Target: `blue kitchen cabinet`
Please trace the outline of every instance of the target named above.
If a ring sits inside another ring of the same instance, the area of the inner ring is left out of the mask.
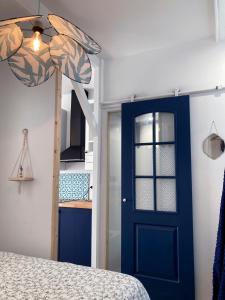
[[[59,261],[72,263],[80,265],[91,266],[91,231],[92,211],[91,209],[77,208],[59,208],[59,236],[58,259]]]

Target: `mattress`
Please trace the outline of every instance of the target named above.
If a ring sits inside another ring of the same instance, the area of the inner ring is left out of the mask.
[[[0,252],[0,300],[71,300],[75,299],[90,300],[110,299],[119,300],[150,300],[149,296],[143,286],[138,280],[131,276],[119,273],[59,262],[37,258],[24,256],[6,252]]]

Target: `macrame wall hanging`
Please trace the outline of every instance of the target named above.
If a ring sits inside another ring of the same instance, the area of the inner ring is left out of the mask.
[[[31,159],[29,148],[28,139],[28,129],[23,129],[22,134],[23,132],[23,145],[13,169],[9,178],[9,181],[14,181],[19,183],[19,192],[21,192],[21,186],[22,182],[27,181],[31,181],[35,178],[33,178],[33,173]]]

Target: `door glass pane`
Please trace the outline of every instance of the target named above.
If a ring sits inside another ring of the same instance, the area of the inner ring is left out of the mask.
[[[156,142],[172,142],[175,140],[174,127],[174,114],[170,113],[161,113],[161,112],[155,114],[156,138]]]
[[[137,178],[136,181],[136,209],[149,210],[154,210],[154,194],[153,179],[145,178]]]
[[[148,145],[146,146],[137,146],[135,147],[136,165],[136,176],[153,176],[153,146]]]
[[[148,113],[137,117],[135,119],[135,143],[151,143],[153,140],[153,115],[152,113]]]
[[[156,168],[157,176],[175,176],[175,146],[173,145],[157,145],[156,148]]]
[[[157,190],[157,210],[159,211],[163,211],[176,212],[176,183],[175,179],[157,179],[157,184],[156,182]]]

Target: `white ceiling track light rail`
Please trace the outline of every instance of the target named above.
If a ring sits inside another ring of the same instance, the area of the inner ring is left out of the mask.
[[[101,47],[88,35],[75,25],[63,18],[54,14],[50,14],[46,17],[40,15],[40,0],[39,3],[38,14],[36,15],[5,20],[0,21],[0,62],[6,60],[15,76],[24,84],[29,87],[37,86],[48,80],[54,73],[56,68],[66,76],[72,80],[80,83],[87,84],[91,81],[92,70],[90,60],[88,55],[93,54],[95,55],[101,52]]]

